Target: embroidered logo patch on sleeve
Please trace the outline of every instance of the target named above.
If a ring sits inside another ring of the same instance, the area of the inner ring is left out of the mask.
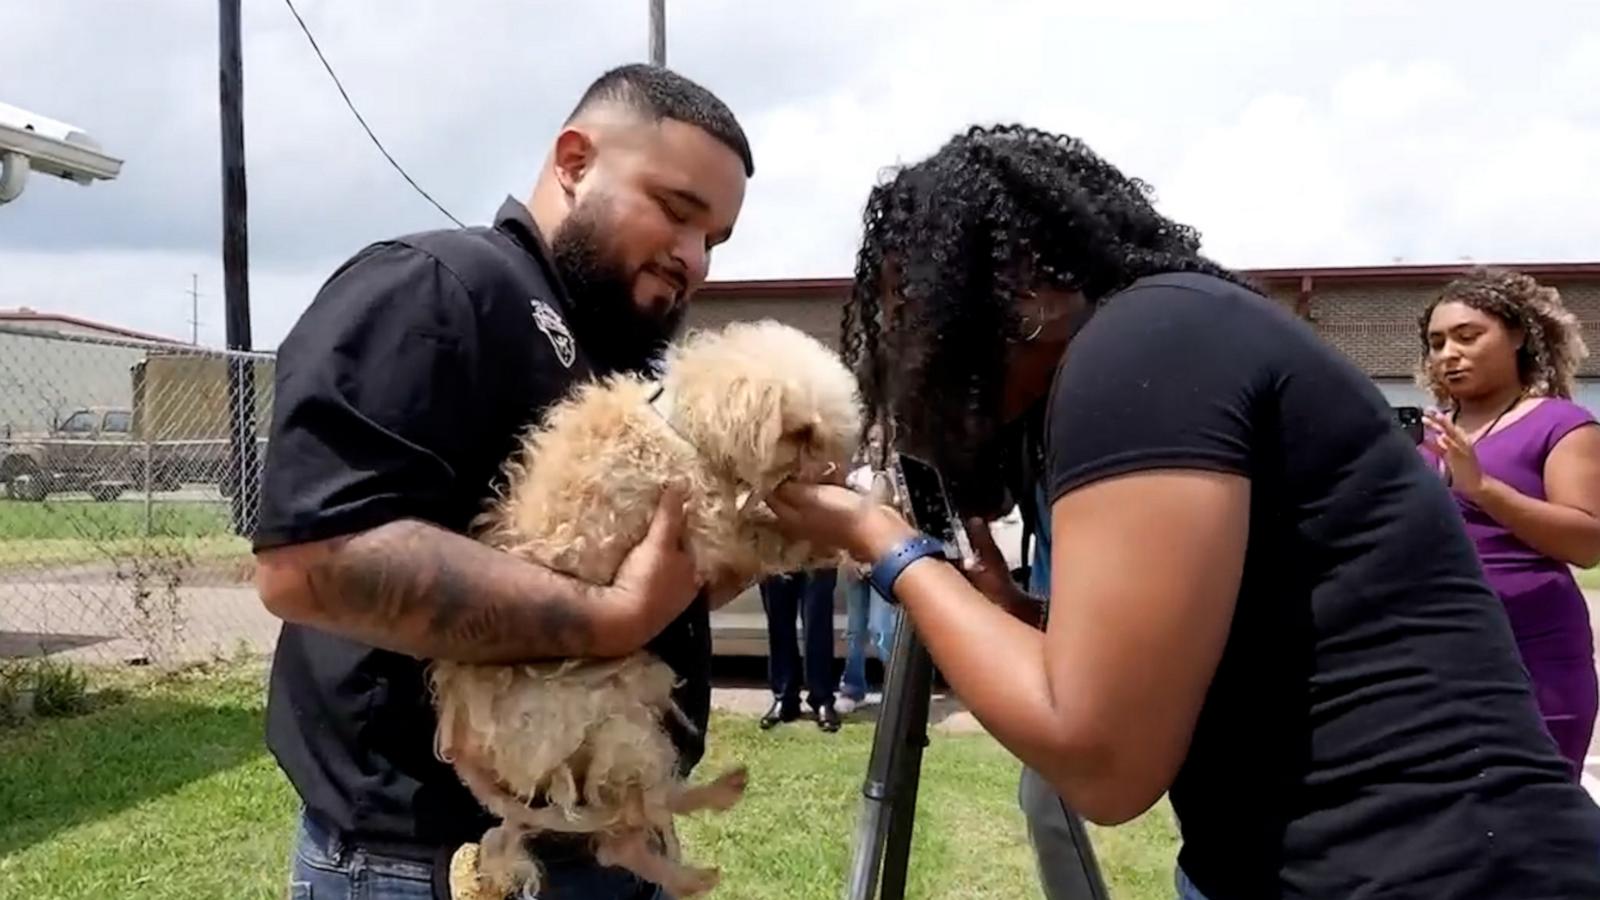
[[[536,298],[530,301],[536,324],[544,335],[549,339],[559,360],[565,368],[571,368],[575,360],[575,342],[565,323],[557,312],[543,301]]]

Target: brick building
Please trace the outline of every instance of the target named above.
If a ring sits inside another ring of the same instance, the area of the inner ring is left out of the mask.
[[[1359,364],[1394,403],[1423,403],[1411,377],[1418,358],[1417,317],[1430,298],[1451,279],[1469,268],[1470,264],[1249,270],[1244,272],[1276,299],[1310,321],[1325,338]],[[736,319],[776,318],[802,328],[836,346],[839,334],[840,308],[850,288],[849,279],[714,281],[697,294],[690,317],[691,326],[715,327]],[[1578,399],[1600,415],[1600,262],[1507,265],[1559,290],[1569,309],[1579,318],[1592,355],[1582,368]]]

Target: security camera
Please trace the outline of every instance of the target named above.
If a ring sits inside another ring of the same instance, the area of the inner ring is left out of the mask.
[[[123,161],[107,154],[83,129],[0,102],[0,186],[0,204],[14,199],[22,192],[29,170],[84,184],[117,178]]]

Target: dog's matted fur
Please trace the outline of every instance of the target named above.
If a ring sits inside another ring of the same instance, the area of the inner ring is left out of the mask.
[[[659,384],[634,376],[615,376],[580,387],[527,434],[518,456],[507,464],[508,485],[496,504],[480,521],[479,540],[594,584],[609,584],[627,553],[647,532],[662,492],[670,484],[685,492],[685,542],[706,582],[747,584],[762,576],[838,564],[839,557],[781,537],[760,500],[783,479],[818,480],[843,470],[855,449],[862,416],[856,381],[833,351],[797,329],[767,320],[694,333],[667,351]],[[591,835],[599,862],[624,867],[682,897],[713,888],[718,872],[680,864],[673,815],[732,806],[743,794],[746,773],[737,767],[704,786],[690,787],[679,778],[677,752],[661,724],[665,715],[682,716],[670,698],[675,674],[653,654],[642,651],[618,660],[571,660],[533,665],[487,666],[437,661],[429,670],[439,721],[436,750],[501,824],[456,854],[451,887],[457,900],[499,898],[540,883],[538,864],[525,853],[523,837],[550,832]]]

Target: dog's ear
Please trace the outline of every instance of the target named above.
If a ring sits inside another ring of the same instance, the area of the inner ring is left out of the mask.
[[[770,466],[784,436],[784,425],[782,391],[779,385],[768,383],[755,387],[756,393],[750,414],[755,442],[755,456],[764,470]]]

